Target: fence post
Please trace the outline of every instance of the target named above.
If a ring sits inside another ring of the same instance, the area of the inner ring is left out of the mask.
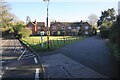
[[[57,46],[59,49],[59,40],[57,38]]]
[[[52,40],[49,40],[50,46],[49,46],[51,49],[52,45]]]
[[[55,47],[55,41],[53,39],[53,47]]]
[[[40,39],[39,41],[39,45],[41,48],[40,43]]]
[[[34,39],[32,39],[33,44],[34,46]]]
[[[64,42],[65,44],[65,38],[63,38]]]

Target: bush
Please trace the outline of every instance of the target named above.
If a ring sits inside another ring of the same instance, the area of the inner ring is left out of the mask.
[[[107,29],[101,29],[100,32],[102,38],[108,38],[109,36],[109,32],[110,30],[106,28]]]
[[[22,35],[20,34],[18,34],[14,36],[18,39],[21,39],[22,37]]]
[[[120,46],[119,48],[117,44],[110,43],[108,44],[110,49],[111,49],[112,52],[114,57],[115,57],[117,61],[119,61],[120,64]]]
[[[22,38],[29,37],[32,32],[29,28],[23,28],[18,34],[22,36]]]
[[[110,29],[110,37],[109,38],[112,43],[117,44],[118,44],[119,48],[120,46],[120,15],[119,15],[116,22],[114,23]]]
[[[109,38],[111,43],[113,43],[113,46],[112,44],[113,47],[113,52],[114,50],[113,54],[114,53],[113,55],[117,58],[116,59],[120,61],[120,15],[119,15],[116,22],[114,23],[110,29],[110,37]]]

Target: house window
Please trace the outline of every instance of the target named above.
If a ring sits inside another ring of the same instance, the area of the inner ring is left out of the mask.
[[[40,34],[40,31],[37,31],[37,34]]]
[[[55,30],[56,30],[56,26],[53,26],[52,29]]]
[[[55,31],[53,31],[53,35],[57,35],[57,32]]]
[[[80,30],[80,27],[77,27],[77,30]]]
[[[57,25],[60,26],[60,24]]]
[[[85,31],[85,34],[88,34],[88,31]]]
[[[65,26],[64,26],[60,29],[64,30],[65,28]]]
[[[69,30],[73,28],[72,27],[68,27]]]
[[[87,26],[85,26],[85,28],[87,31],[89,27]]]

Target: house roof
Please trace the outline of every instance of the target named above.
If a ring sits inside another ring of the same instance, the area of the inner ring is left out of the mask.
[[[83,25],[88,24],[86,25],[92,26],[87,22],[50,22],[52,23],[49,25],[53,25],[60,24],[66,26],[70,26],[74,27]],[[44,27],[45,27],[45,22],[36,22],[37,26]],[[35,25],[35,22],[30,22],[26,25],[30,24]]]
[[[37,26],[45,27],[45,23],[43,22],[37,22]]]
[[[75,27],[73,26],[81,26],[81,22],[73,22],[75,23],[71,23],[70,22],[71,26]]]
[[[65,26],[73,26],[73,27],[77,26],[81,26],[81,22],[51,22],[51,25],[60,24],[64,25]]]
[[[29,24],[35,25],[33,22],[29,22],[29,23],[28,22],[26,26],[31,25]]]
[[[31,24],[34,25],[35,25],[35,23],[37,24],[37,26],[45,27],[45,23],[43,22],[29,22],[27,25]]]
[[[84,22],[81,24],[85,25],[86,24],[90,26],[91,27],[92,27],[88,22]]]

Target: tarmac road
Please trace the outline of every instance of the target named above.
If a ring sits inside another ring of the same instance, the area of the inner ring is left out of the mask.
[[[26,78],[24,79],[28,78],[29,80],[29,78],[34,80],[39,78],[42,77],[41,65],[39,61],[37,56],[33,53],[31,52],[24,46],[18,41],[20,40],[14,39],[4,39],[0,41],[1,43],[1,47],[2,57],[0,57],[0,61],[2,65],[1,67],[0,65],[0,67],[2,70],[0,78],[2,78],[4,80],[6,79],[7,80],[10,78]]]
[[[68,57],[73,60],[78,62],[83,65],[101,74],[110,78],[118,78],[120,73],[119,70],[119,66],[118,62],[114,59],[109,49],[106,44],[107,42],[107,40],[99,38],[98,36],[92,36],[94,37],[90,37],[82,41],[79,41],[73,44],[65,46],[65,47],[55,50],[57,51],[46,52],[41,54],[40,52],[40,56],[45,57],[43,56],[48,56],[57,54],[61,54],[67,57]]]

